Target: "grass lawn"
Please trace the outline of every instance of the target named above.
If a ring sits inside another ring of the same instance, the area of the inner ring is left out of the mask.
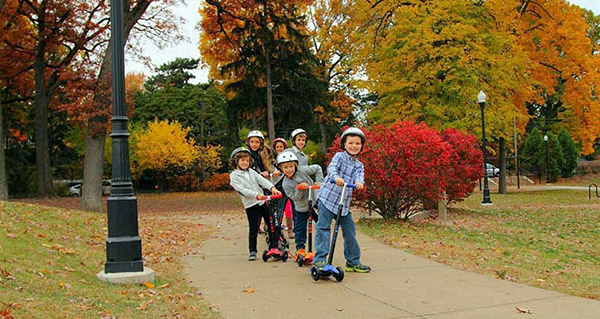
[[[463,202],[453,206],[449,211],[449,222],[444,223],[434,220],[415,221],[407,224],[379,219],[361,219],[358,226],[362,231],[387,244],[461,269],[581,297],[600,299],[600,199],[588,200],[587,191],[554,190],[550,191],[515,192],[504,195],[492,194],[493,206],[484,207],[480,205],[482,197],[479,191]]]
[[[228,193],[195,193],[189,194],[142,195],[138,197],[140,224],[140,234],[143,240],[144,264],[157,272],[156,282],[143,285],[118,286],[104,283],[96,279],[96,273],[102,270],[105,261],[106,215],[75,210],[79,205],[78,198],[64,198],[49,200],[24,200],[25,202],[0,202],[0,317],[5,318],[166,318],[221,318],[202,300],[201,293],[187,284],[182,275],[181,256],[195,252],[203,240],[211,235],[212,229],[202,224],[201,215],[206,214],[223,214],[239,208],[238,198]],[[56,207],[42,206],[34,203],[39,203]]]

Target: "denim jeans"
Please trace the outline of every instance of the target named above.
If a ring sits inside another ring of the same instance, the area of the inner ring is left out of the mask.
[[[329,252],[331,223],[335,218],[335,214],[327,209],[322,203],[321,201],[318,201],[319,217],[316,227],[315,245],[316,249],[314,260],[314,262],[327,262],[327,256]],[[356,232],[355,225],[352,218],[352,214],[350,212],[345,216],[341,216],[339,221],[344,241],[344,254],[346,261],[354,265],[360,264],[361,251],[358,243],[356,239]]]
[[[307,228],[308,216],[309,216],[308,212],[299,212],[295,210],[295,206],[292,201],[292,206],[294,225],[295,242],[296,246],[296,250],[305,249],[307,238]]]

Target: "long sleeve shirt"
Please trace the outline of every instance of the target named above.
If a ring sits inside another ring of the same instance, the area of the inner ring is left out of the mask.
[[[318,190],[302,190],[296,189],[297,185],[303,182],[313,185],[313,181],[310,175],[315,175],[316,182],[323,182],[323,173],[321,167],[318,165],[311,165],[309,166],[298,166],[297,171],[293,177],[294,178],[284,177],[283,183],[283,187],[286,194],[294,203],[295,210],[299,212],[308,212],[309,210],[308,203],[309,191],[313,191],[313,204],[316,204],[316,199],[318,195]]]
[[[256,199],[257,195],[264,195],[263,189],[271,189],[274,185],[264,178],[252,169],[244,170],[235,169],[230,175],[230,184],[240,195],[244,208],[249,208],[257,204],[263,205],[264,201]]]
[[[308,159],[305,153],[304,153],[294,146],[291,148],[289,148],[284,151],[290,151],[294,153],[298,159],[298,166],[307,166],[308,164]]]
[[[323,184],[318,198],[325,206],[329,210],[336,215],[339,208],[340,200],[342,193],[342,187],[341,187],[329,182],[337,177],[344,179],[345,183],[359,183],[364,184],[364,166],[357,158],[353,158],[346,152],[337,152],[334,156],[327,169],[327,175]],[[346,193],[344,199],[344,206],[341,215],[345,217],[348,213],[352,195],[352,188],[346,188]]]

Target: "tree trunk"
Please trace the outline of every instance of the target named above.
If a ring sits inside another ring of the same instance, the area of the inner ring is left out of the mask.
[[[500,138],[499,144],[500,144],[500,164],[499,181],[499,194],[506,194],[507,191],[506,186],[506,141],[504,138]]]
[[[268,131],[268,135],[271,142],[275,138],[274,115],[272,96],[271,77],[271,69],[269,53],[268,49],[265,49],[266,53],[266,83],[267,105],[267,109]]]
[[[98,85],[95,85],[93,103],[100,114],[93,117],[89,120],[86,139],[86,148],[84,158],[84,163],[83,182],[81,190],[81,206],[83,210],[99,212],[103,212],[102,193],[102,181],[104,157],[104,148],[106,137],[106,132],[108,121],[107,117],[101,113],[109,107],[111,101],[110,96],[111,91],[110,88],[111,79],[110,72],[112,64],[111,57],[111,53],[112,45],[109,45],[103,59],[98,78]]]
[[[38,196],[47,198],[53,195],[53,191],[52,178],[50,172],[50,160],[48,134],[48,108],[50,100],[50,95],[47,89],[44,76],[45,72],[45,60],[44,62],[46,44],[41,40],[36,50],[35,65],[35,120],[34,124],[35,132],[35,143],[37,176],[38,188]]]
[[[327,153],[328,144],[327,139],[326,128],[324,122],[322,122],[322,121],[318,123],[320,128],[322,149],[324,153]]]
[[[3,115],[2,98],[0,95],[0,200],[4,201],[8,199],[8,181],[6,167],[5,137],[4,134],[4,124]]]
[[[82,209],[101,212],[103,207],[102,202],[102,181],[104,154],[104,145],[106,137],[106,128],[108,124],[108,116],[96,116],[89,120],[87,134],[87,142],[84,160],[84,173],[82,189]],[[112,46],[110,43],[106,49],[98,79],[98,84],[95,88],[94,93],[94,105],[100,114],[111,107],[111,93],[110,86],[111,82]],[[124,14],[124,40],[125,44],[134,26],[144,13],[150,4],[150,0],[141,0],[129,11]]]

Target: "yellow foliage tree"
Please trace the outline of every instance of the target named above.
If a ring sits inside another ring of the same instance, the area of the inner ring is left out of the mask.
[[[153,122],[148,122],[148,129],[141,132],[137,140],[137,147],[135,156],[137,163],[135,171],[140,173],[147,169],[155,171],[158,182],[164,178],[167,171],[182,171],[191,167],[199,158],[200,154],[193,138],[188,138],[187,135],[190,129],[182,127],[180,123],[176,122],[170,122],[166,120],[160,121],[156,120]]]
[[[203,179],[213,174],[222,166],[221,158],[221,154],[223,147],[219,145],[209,145],[205,146],[199,146],[198,166],[201,172]]]

